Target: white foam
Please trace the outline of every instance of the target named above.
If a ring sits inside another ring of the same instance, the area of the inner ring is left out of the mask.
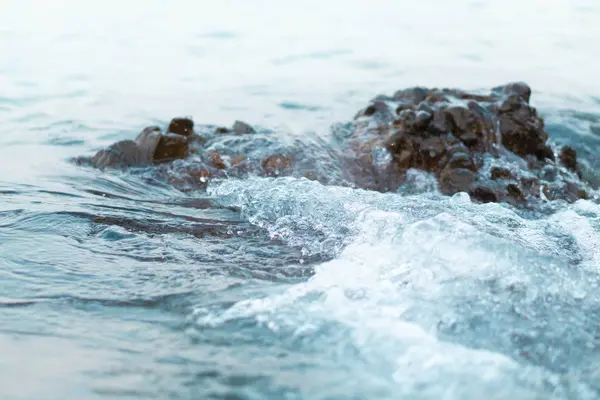
[[[291,286],[281,294],[241,301],[222,313],[205,315],[197,320],[199,324],[218,325],[238,318],[253,318],[272,329],[300,335],[312,335],[321,325],[342,324],[352,332],[347,339],[360,349],[368,360],[387,366],[386,373],[398,383],[399,395],[446,393],[446,398],[462,398],[483,395],[494,398],[537,398],[545,393],[564,398],[584,398],[591,393],[581,382],[564,383],[564,376],[540,367],[524,364],[508,353],[506,347],[495,347],[494,332],[512,333],[512,326],[502,326],[507,318],[535,313],[535,305],[546,296],[558,296],[566,302],[599,299],[591,286],[569,272],[564,260],[574,251],[585,252],[585,258],[597,264],[599,232],[588,217],[580,216],[576,210],[600,213],[595,207],[583,201],[549,218],[524,219],[512,210],[496,204],[475,205],[465,193],[441,200],[420,196],[402,196],[323,186],[311,181],[282,178],[224,182],[209,188],[209,192],[228,204],[239,207],[246,218],[293,245],[302,246],[309,252],[322,251],[335,258],[319,265],[310,280]],[[479,318],[495,325],[480,341],[488,346],[481,348],[460,335],[451,341],[441,338],[436,325],[452,320],[468,330],[470,321]],[[576,246],[566,250],[559,247],[565,234],[575,240]],[[495,321],[495,309],[501,312]]]

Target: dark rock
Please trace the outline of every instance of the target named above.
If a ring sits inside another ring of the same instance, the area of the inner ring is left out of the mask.
[[[419,166],[424,170],[434,172],[438,167],[440,161],[446,152],[446,147],[444,142],[441,138],[437,137],[431,137],[420,142],[419,149],[419,153],[421,161]]]
[[[520,185],[522,190],[526,196],[530,196],[535,198],[539,198],[540,194],[541,183],[538,178],[529,177],[525,177],[520,179]]]
[[[193,121],[189,118],[173,118],[170,123],[168,127],[167,132],[185,136],[190,137],[194,135],[194,125]]]
[[[493,167],[491,170],[491,179],[494,180],[514,180],[515,178],[510,170],[505,168],[497,167]]]
[[[224,127],[217,127],[215,131],[216,134],[229,134],[233,132],[231,129]]]
[[[514,205],[518,205],[522,204],[526,202],[525,196],[519,187],[515,184],[511,183],[506,186],[506,191],[508,198],[509,202]]]
[[[362,116],[371,116],[379,112],[383,114],[384,115],[389,116],[390,112],[389,108],[385,102],[380,100],[377,100],[358,113],[357,117]]]
[[[460,168],[469,170],[475,172],[476,168],[472,160],[469,155],[465,152],[460,152],[458,151],[453,153],[448,162],[446,168],[450,167],[451,168]]]
[[[178,159],[182,159],[187,157],[189,153],[189,144],[186,138],[177,134],[164,134],[161,135],[154,152],[153,161],[157,163],[162,163],[172,161]]]
[[[396,92],[393,97],[394,100],[406,100],[412,103],[419,103],[425,100],[429,92],[426,88],[420,87],[411,88],[402,90]]]
[[[497,87],[491,90],[497,93],[512,95],[510,94],[515,94],[522,98],[528,104],[531,97],[531,88],[524,82],[514,82],[507,85]]]
[[[546,198],[570,201],[588,197],[584,184],[571,174],[557,167],[543,120],[530,104],[531,90],[525,83],[517,82],[494,88],[489,94],[471,93],[462,90],[416,87],[396,92],[393,97],[379,96],[358,113],[355,121],[339,125],[330,143],[306,139],[277,143],[276,136],[252,135],[256,130],[247,123],[236,121],[231,128],[196,126],[189,118],[173,118],[165,134],[157,127],[146,128],[134,141],[119,142],[97,153],[89,162],[95,167],[159,164],[156,168],[173,184],[186,190],[205,187],[208,178],[243,177],[253,174],[268,176],[292,175],[317,180],[324,184],[348,185],[369,190],[388,191],[396,190],[416,170],[428,172],[437,182],[442,193],[449,195],[466,191],[476,202],[506,202],[518,207],[527,207]],[[568,146],[561,149],[559,160],[567,169],[581,175],[575,150]],[[169,161],[185,158],[192,154],[199,156],[190,158],[192,165],[180,167],[186,163],[169,163]],[[496,166],[489,169],[485,166],[496,163],[510,165],[510,169]]]
[[[577,171],[577,157],[576,150],[569,146],[564,146],[561,150],[559,157],[562,164],[568,169],[572,171]]]
[[[427,128],[427,127],[432,120],[433,118],[432,114],[427,111],[426,111],[421,110],[416,112],[414,124],[416,128],[423,129]]]
[[[413,130],[415,128],[416,120],[416,112],[412,109],[405,109],[398,113],[398,118],[394,122],[395,125],[400,128],[403,128],[409,131]]]
[[[135,141],[138,147],[144,155],[144,159],[152,163],[155,159],[155,153],[162,136],[161,128],[155,126],[151,126],[143,129],[141,133],[136,137]]]
[[[483,203],[498,202],[499,200],[499,196],[497,192],[491,188],[487,186],[481,185],[476,185],[469,190],[469,194],[472,200]]]

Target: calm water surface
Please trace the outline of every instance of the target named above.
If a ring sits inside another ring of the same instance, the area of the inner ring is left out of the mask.
[[[94,171],[70,165],[68,157],[88,154],[119,139],[132,138],[144,125],[165,124],[172,116],[192,115],[198,123],[231,124],[236,118],[278,130],[280,135],[327,134],[332,123],[346,121],[373,96],[416,85],[480,89],[518,80],[528,81],[554,141],[575,145],[593,180],[600,167],[597,151],[600,141],[600,5],[595,1],[311,1],[143,1],[3,0],[0,15],[0,397],[4,399],[478,399],[600,399],[600,206],[584,200],[569,206],[556,204],[546,216],[523,215],[500,205],[474,205],[462,196],[440,199],[433,196],[371,193],[288,179],[233,181],[212,185],[207,193],[182,193],[158,183],[150,185],[135,174]],[[224,207],[206,208],[206,199]]]

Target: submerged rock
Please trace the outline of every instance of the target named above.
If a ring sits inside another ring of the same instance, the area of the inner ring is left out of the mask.
[[[555,155],[544,127],[544,121],[529,103],[532,91],[525,83],[517,82],[493,88],[489,94],[471,93],[456,89],[431,89],[419,87],[397,91],[392,97],[380,95],[356,115],[354,121],[332,130],[332,140],[295,140],[291,144],[271,133],[258,130],[245,122],[237,121],[229,128],[206,125],[196,126],[190,118],[173,118],[164,134],[159,127],[146,127],[136,139],[118,142],[100,151],[90,159],[90,164],[100,168],[156,165],[155,172],[183,190],[203,188],[213,178],[244,177],[252,174],[262,176],[294,176],[317,180],[325,184],[343,185],[379,191],[398,191],[401,185],[411,184],[406,172],[418,170],[433,176],[441,193],[449,195],[465,191],[477,202],[505,202],[518,206],[529,206],[539,201],[563,199],[570,202],[589,196],[584,183],[579,179],[580,171],[575,150],[565,146]]]

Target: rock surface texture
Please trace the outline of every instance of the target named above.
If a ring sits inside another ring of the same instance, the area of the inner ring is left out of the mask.
[[[125,140],[112,145],[90,158],[81,157],[76,161],[100,168],[152,167],[155,177],[164,178],[182,190],[191,190],[204,188],[210,179],[255,175],[262,176],[294,176],[317,180],[325,184],[343,185],[384,192],[397,191],[415,182],[415,173],[429,177],[442,194],[450,195],[466,191],[475,202],[504,202],[517,206],[530,206],[541,201],[561,199],[570,202],[589,196],[585,183],[581,181],[576,151],[570,147],[558,148],[550,142],[542,119],[530,104],[531,90],[525,83],[513,83],[492,89],[489,93],[473,93],[455,89],[430,89],[418,87],[398,91],[392,96],[378,96],[356,115],[352,122],[334,126],[330,140],[307,135],[299,139],[263,130],[237,120],[231,128],[208,125],[196,126],[190,118],[173,118],[165,133],[158,127],[146,127],[135,140]]]

